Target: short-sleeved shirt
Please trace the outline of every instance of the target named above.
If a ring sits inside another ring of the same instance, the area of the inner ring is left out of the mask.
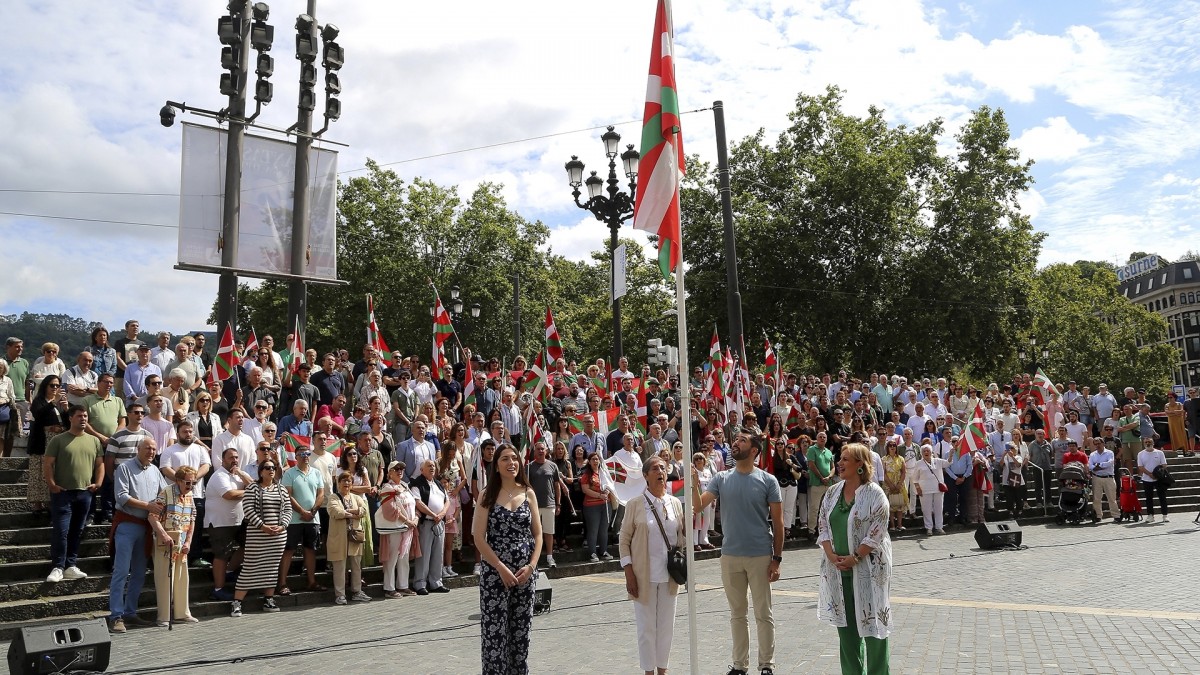
[[[247,484],[238,476],[230,473],[222,467],[218,467],[211,475],[206,488],[207,492],[206,506],[203,527],[224,527],[237,526],[242,523],[244,516],[241,500],[224,499],[224,495],[231,491],[240,490],[245,490]]]
[[[87,408],[89,417],[89,424],[98,432],[108,438],[116,432],[120,419],[127,417],[124,403],[111,391],[107,397],[102,398],[97,394],[90,394],[83,399],[83,405]]]
[[[740,473],[735,468],[718,473],[708,484],[707,491],[719,497],[724,537],[722,544],[722,555],[753,557],[771,555],[773,551],[773,535],[770,523],[770,503],[782,503],[781,490],[775,476],[755,467],[750,473]]]
[[[1126,444],[1133,444],[1137,443],[1138,436],[1134,434],[1139,434],[1141,421],[1138,412],[1131,415],[1121,417],[1119,421],[1120,426],[1124,426],[1132,424],[1137,425],[1133,429],[1125,430],[1120,432],[1120,440]]]
[[[306,510],[312,510],[316,502],[317,495],[325,486],[325,481],[321,471],[314,467],[310,466],[306,474],[297,467],[289,468],[284,474],[282,485],[289,490],[291,497]],[[293,509],[291,524],[311,524],[317,521],[304,521],[299,513]]]
[[[114,469],[137,456],[138,447],[143,439],[152,438],[151,434],[145,430],[140,428],[135,431],[123,429],[110,436],[105,455],[112,458]]]
[[[195,442],[187,446],[176,443],[162,450],[160,454],[160,466],[176,469],[186,465],[196,469],[198,474],[201,466],[210,464],[209,451],[200,443]],[[193,499],[205,499],[204,480],[196,480],[192,492]]]
[[[809,471],[809,486],[819,486],[823,485],[821,478],[830,474],[833,463],[833,453],[828,447],[823,448],[813,445],[808,448],[805,455],[806,461],[814,463],[818,472]]]
[[[55,459],[54,476],[55,483],[66,490],[82,490],[92,483],[95,471],[95,462],[104,455],[99,439],[86,433],[76,437],[70,433],[63,433],[54,437],[47,445],[45,456]]]
[[[327,373],[322,369],[310,377],[310,384],[316,387],[320,394],[320,401],[322,405],[331,405],[334,399],[340,394],[344,393],[346,388],[345,378],[336,370],[332,373]]]
[[[14,387],[14,401],[21,402],[25,401],[26,381],[28,377],[30,366],[29,362],[23,357],[19,357],[9,363],[8,375]]]
[[[559,478],[559,470],[553,462],[548,460],[540,464],[535,461],[530,463],[527,469],[528,477],[537,499],[539,509],[554,509],[556,505],[556,493],[555,486]]]

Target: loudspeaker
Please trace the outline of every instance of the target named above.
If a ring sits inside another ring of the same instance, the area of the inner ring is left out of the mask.
[[[991,522],[980,524],[975,533],[975,539],[980,549],[994,549],[1020,546],[1022,542],[1022,532],[1020,526],[1014,521],[1007,521]]]
[[[536,584],[533,606],[533,611],[534,615],[539,615],[548,613],[551,607],[552,593],[552,588],[548,576],[544,574],[540,574]]]
[[[12,641],[8,653],[9,671],[15,675],[40,675],[69,671],[105,671],[109,664],[111,643],[106,621],[102,618],[51,625],[22,628]]]

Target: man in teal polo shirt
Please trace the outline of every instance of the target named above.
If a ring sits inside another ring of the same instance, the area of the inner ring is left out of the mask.
[[[284,473],[282,484],[289,495],[292,508],[292,518],[287,529],[287,541],[281,562],[279,587],[286,589],[286,577],[295,551],[298,546],[303,549],[306,574],[309,589],[316,588],[316,560],[315,553],[320,537],[317,511],[325,501],[325,480],[321,471],[311,466],[311,450],[303,445],[296,453],[296,465]]]

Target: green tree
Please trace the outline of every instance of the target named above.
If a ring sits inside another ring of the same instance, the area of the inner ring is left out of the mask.
[[[943,127],[939,119],[914,128],[888,125],[881,110],[871,107],[863,118],[843,112],[841,91],[832,86],[820,95],[799,94],[787,128],[771,146],[760,131],[733,146],[730,158],[736,243],[747,342],[754,343],[764,330],[781,341],[787,360],[825,370],[847,367],[859,372],[882,368],[915,374],[946,370],[947,364],[989,369],[1005,358],[1029,318],[1020,309],[1041,243],[1017,205],[1017,195],[1029,185],[1029,162],[1020,163],[1002,113],[983,107],[974,114],[956,138],[957,151],[948,157],[938,153]],[[701,357],[712,324],[724,327],[726,314],[723,230],[713,167],[694,160],[684,187],[683,214],[688,274],[689,320],[695,327],[692,358]]]
[[[1049,351],[1050,358],[1043,368],[1053,380],[1072,379],[1095,390],[1100,381],[1107,382],[1113,391],[1119,391],[1125,386],[1145,387],[1156,400],[1164,400],[1171,383],[1171,373],[1179,357],[1177,349],[1161,341],[1166,338],[1168,326],[1162,317],[1118,294],[1115,274],[1105,268],[1096,268],[1091,278],[1084,277],[1077,265],[1055,264],[1041,270],[1035,275],[1028,299],[1033,318],[1032,332]]]

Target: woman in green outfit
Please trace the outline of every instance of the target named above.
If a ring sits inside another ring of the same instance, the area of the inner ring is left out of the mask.
[[[818,618],[837,626],[839,635],[841,671],[844,675],[889,674],[889,647],[887,638],[891,631],[890,602],[891,544],[887,529],[889,508],[888,497],[873,479],[870,452],[865,445],[854,443],[844,446],[836,468],[841,481],[831,486],[822,500],[818,521],[818,542],[825,554],[821,566]]]

